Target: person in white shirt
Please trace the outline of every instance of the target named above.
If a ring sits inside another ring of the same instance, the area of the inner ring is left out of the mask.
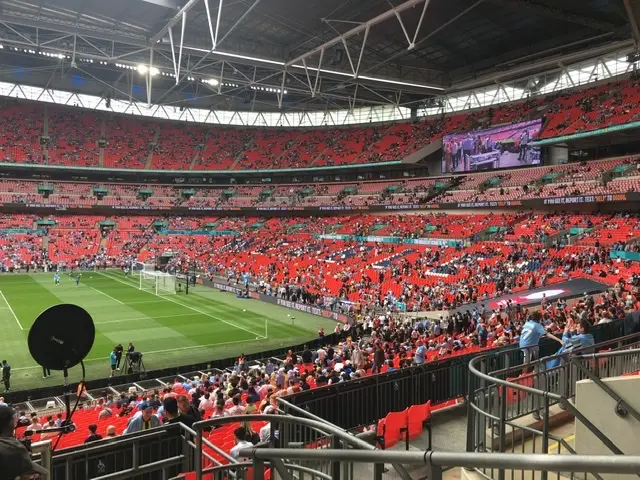
[[[25,429],[28,431],[35,431],[42,430],[42,426],[39,422],[38,419],[37,414],[33,413],[31,419],[31,424]]]
[[[245,411],[245,408],[241,405],[240,404],[240,397],[241,396],[237,395],[233,397],[232,401],[233,405],[229,410],[229,415],[232,416],[243,415]]]
[[[252,443],[247,441],[247,433],[245,427],[239,427],[234,430],[234,437],[235,445],[230,451],[230,455],[234,458],[239,460],[240,462],[249,461],[249,458],[245,457],[240,457],[240,452],[242,449],[254,447]]]
[[[214,408],[214,404],[212,400],[210,399],[210,395],[207,391],[204,395],[200,402],[199,407],[201,409],[207,411],[205,410],[210,410]]]
[[[225,417],[228,416],[228,412],[224,409],[224,403],[217,403],[213,412],[211,416],[211,418]]]

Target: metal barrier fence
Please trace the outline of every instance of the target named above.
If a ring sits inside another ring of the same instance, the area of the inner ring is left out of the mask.
[[[292,449],[308,451],[322,451],[333,452],[348,449],[349,451],[374,450],[372,446],[366,442],[329,423],[308,418],[295,417],[290,415],[276,415],[252,414],[250,418],[254,421],[269,421],[269,438],[262,446],[278,449]],[[316,478],[341,479],[341,466],[335,462],[309,461],[289,464],[303,476],[306,472]],[[256,471],[249,471],[251,464],[234,464],[231,468],[206,462],[196,462],[196,479],[207,473],[213,474],[215,478],[226,478],[225,474],[232,470],[238,479],[243,479],[249,477],[256,479]],[[210,429],[214,429],[226,424],[246,421],[246,416],[222,417],[196,423],[192,426],[197,433],[196,448],[196,458],[201,458],[204,451],[203,446],[204,432]],[[393,467],[393,478],[408,480],[412,478],[406,470],[403,465],[391,462]],[[378,462],[370,467],[381,476],[385,465]]]
[[[216,467],[239,463],[227,453],[200,435],[195,431],[178,422],[150,430],[90,443],[53,454],[51,450],[52,444],[50,440],[33,443],[32,448],[33,458],[50,471],[49,480],[165,480],[185,472],[195,471],[195,465],[203,462]],[[208,451],[196,456],[196,441]],[[240,418],[236,416],[235,421],[239,422]]]
[[[561,437],[551,433],[551,409],[555,404],[560,410],[565,410],[582,423],[615,455],[623,452],[615,445],[583,415],[575,407],[570,401],[575,395],[576,382],[588,378],[602,385],[599,378],[616,376],[640,370],[640,334],[635,334],[570,353],[539,359],[527,365],[522,364],[523,351],[502,352],[475,358],[470,363],[467,435],[467,452],[547,453],[552,442],[558,454],[575,454],[575,449]],[[482,471],[483,475],[504,479],[506,473],[504,468],[495,471]],[[639,419],[639,415],[611,391],[609,393],[620,405]],[[546,473],[542,473],[542,480],[546,479]],[[535,469],[528,467],[529,473]]]
[[[576,456],[466,453],[386,451],[332,450],[247,448],[240,451],[240,456],[248,460],[232,467],[221,467],[212,471],[215,480],[222,480],[228,472],[240,468],[248,472],[250,468],[253,480],[265,480],[267,468],[271,479],[294,480],[315,479],[338,480],[383,480],[383,468],[374,468],[386,464],[402,465],[408,469],[419,469],[420,478],[426,477],[430,480],[442,480],[442,472],[444,468],[457,467],[468,469],[481,469],[485,471],[503,469],[514,472],[518,472],[530,469],[535,464],[534,473],[545,474],[549,472],[568,473],[571,478],[590,474],[598,477],[602,474],[636,474],[640,469],[640,456]],[[332,475],[325,474],[326,470],[332,470]],[[201,480],[201,476],[197,473],[196,480]],[[303,466],[315,464],[315,468]]]
[[[346,430],[375,423],[392,411],[401,411],[412,405],[422,404],[430,400],[435,404],[467,396],[469,385],[469,364],[476,358],[490,358],[495,360],[486,363],[486,373],[512,366],[516,366],[522,364],[522,353],[516,344],[497,350],[451,357],[440,361],[411,367],[380,375],[373,375],[369,377],[306,391],[286,397],[287,401]],[[614,346],[623,338],[628,342],[631,338],[640,339],[640,335],[622,337],[625,323],[621,320],[610,324],[593,327],[592,332],[597,342],[612,341]],[[540,355],[545,356],[551,355],[559,349],[557,342],[544,338],[540,346]]]

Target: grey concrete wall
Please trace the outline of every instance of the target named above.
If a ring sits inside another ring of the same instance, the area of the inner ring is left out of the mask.
[[[621,450],[627,455],[640,455],[640,422],[630,415],[623,418],[615,414],[616,402],[596,384],[589,380],[582,380],[576,384],[576,407]],[[640,375],[604,379],[604,382],[637,411],[640,411]],[[575,435],[575,446],[578,454],[599,455],[611,455],[610,450],[585,426],[580,422],[576,420]],[[638,478],[634,475],[601,475],[605,480],[633,478]]]

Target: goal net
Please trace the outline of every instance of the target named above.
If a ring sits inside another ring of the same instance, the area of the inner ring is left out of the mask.
[[[157,295],[169,295],[176,294],[176,279],[175,275],[170,274],[158,271],[152,271],[140,270],[140,285],[139,289],[149,291]]]
[[[141,275],[141,272],[154,272],[155,270],[155,265],[153,264],[149,264],[136,261],[132,265],[132,274],[137,275]]]

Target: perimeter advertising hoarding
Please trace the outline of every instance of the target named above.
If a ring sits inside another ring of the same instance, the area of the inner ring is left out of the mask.
[[[253,291],[249,293],[250,298],[296,310],[344,323],[348,323],[349,319],[346,315],[310,305],[294,302]],[[235,286],[207,280],[203,283],[207,286],[238,295],[244,293],[244,289]]]
[[[481,130],[471,131],[444,136],[443,143],[442,174],[521,167],[540,164],[540,147],[533,147],[528,144],[537,139],[542,127],[542,119],[535,120]]]

